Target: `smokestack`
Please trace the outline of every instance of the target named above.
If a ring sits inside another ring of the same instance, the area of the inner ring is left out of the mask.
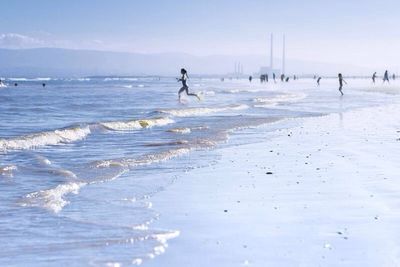
[[[285,74],[285,35],[283,35],[283,47],[282,62],[282,74]]]
[[[273,35],[271,32],[271,39],[270,37],[271,42],[270,47],[270,67],[272,71],[273,67]]]

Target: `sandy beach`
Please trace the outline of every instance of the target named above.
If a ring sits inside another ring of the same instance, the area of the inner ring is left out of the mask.
[[[219,158],[216,163],[204,168],[191,170],[166,189],[152,198],[153,207],[160,213],[160,220],[152,226],[164,229],[180,229],[180,236],[171,240],[165,254],[147,262],[145,266],[400,266],[399,237],[400,202],[398,196],[399,189],[400,155],[398,151],[400,144],[400,121],[395,114],[400,114],[400,105],[368,108],[320,117],[296,119],[298,126],[263,135],[260,128],[260,143],[218,149],[214,152]],[[231,141],[239,137],[232,136]]]

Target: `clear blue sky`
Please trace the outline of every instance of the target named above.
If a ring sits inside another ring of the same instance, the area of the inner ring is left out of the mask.
[[[1,0],[0,34],[4,40],[0,40],[0,46],[7,47],[17,46],[22,47],[48,46],[140,52],[184,52],[198,55],[221,54],[259,54],[266,53],[269,33],[274,32],[276,36],[277,54],[280,46],[281,36],[284,32],[287,37],[288,57],[318,61],[337,62],[346,62],[366,65],[381,64],[395,65],[399,60],[400,34],[399,21],[400,1],[354,0],[323,1],[311,0],[277,0],[273,1],[261,0],[208,0],[188,1],[164,0]],[[19,36],[10,36],[11,33]]]

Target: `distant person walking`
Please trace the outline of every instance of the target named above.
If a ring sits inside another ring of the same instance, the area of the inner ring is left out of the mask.
[[[252,76],[249,76],[249,81],[251,84],[253,77]]]
[[[392,79],[395,80],[396,78],[396,76],[393,72]]]
[[[276,82],[276,75],[277,74],[273,73],[273,78],[275,84]]]
[[[340,73],[338,74],[339,84],[339,90],[342,96],[344,95],[342,91],[343,85],[343,81],[346,85],[347,83],[343,78],[342,74]]]
[[[317,85],[320,86],[320,82],[322,78],[320,76],[317,80]]]
[[[375,85],[376,75],[377,77],[377,72],[374,72],[372,76],[373,85],[374,83]]]
[[[192,93],[189,93],[189,87],[187,85],[187,81],[188,77],[187,72],[183,67],[181,70],[181,75],[182,75],[180,79],[176,79],[181,82],[182,82],[182,88],[178,91],[179,100],[181,100],[181,94],[184,90],[188,96],[194,96],[198,98],[200,101],[200,97],[196,94]]]
[[[389,79],[388,70],[386,70],[384,74],[383,81],[384,84],[385,82],[386,80],[389,84]]]

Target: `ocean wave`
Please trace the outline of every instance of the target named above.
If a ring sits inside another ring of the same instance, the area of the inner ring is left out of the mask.
[[[125,77],[127,78],[119,77],[112,77],[114,78],[107,77],[109,78],[105,78],[104,81],[138,81],[138,78],[133,78]]]
[[[17,150],[30,149],[50,145],[56,145],[62,143],[69,143],[83,139],[91,133],[90,129],[87,125],[86,127],[75,127],[52,131],[43,132],[19,137],[6,139],[0,139],[0,152],[3,152],[11,150]]]
[[[188,153],[191,151],[191,148],[176,148],[178,149],[173,149],[166,151],[160,152],[158,153],[145,155],[141,157],[132,159],[126,158],[106,160],[95,161],[90,165],[96,168],[106,168],[118,166],[119,167],[133,168],[135,167],[148,165],[165,161],[169,160]]]
[[[171,146],[178,145],[185,145],[189,144],[189,141],[185,140],[180,140],[176,141],[168,142],[163,142],[155,143],[153,142],[144,144],[144,146],[153,147]]]
[[[36,192],[31,193],[27,195],[21,200],[19,204],[24,207],[36,207],[43,208],[56,213],[60,212],[63,208],[63,207],[69,203],[64,197],[65,195],[73,193],[74,194],[78,194],[80,188],[86,185],[88,183],[76,182],[70,182],[72,183],[61,184],[53,188]]]
[[[13,176],[13,173],[16,169],[17,171],[17,166],[13,165],[9,165],[5,166],[0,166],[0,175],[3,176]]]
[[[264,107],[275,106],[284,103],[291,103],[296,102],[305,98],[307,96],[304,94],[284,94],[280,95],[267,98],[257,98],[253,99],[253,102],[258,103],[253,106],[255,107]]]
[[[153,119],[148,119],[138,120],[126,121],[108,122],[100,123],[102,126],[110,130],[122,131],[125,130],[132,130],[145,128],[149,128],[157,126],[164,126],[175,122],[171,119],[169,118],[155,118]]]
[[[174,128],[167,131],[169,132],[183,134],[187,134],[191,133],[191,129],[189,128]]]
[[[7,80],[12,81],[17,81],[15,82],[21,81],[19,82],[26,81],[50,81],[53,79],[49,77],[45,77],[29,78],[24,78],[20,77],[22,78],[7,78]]]
[[[178,117],[182,117],[199,116],[211,113],[223,112],[226,111],[239,110],[243,110],[248,108],[248,106],[243,104],[238,104],[236,105],[232,105],[220,107],[210,108],[206,107],[196,108],[176,109],[164,110],[160,110],[159,112],[167,114]]]
[[[224,90],[223,93],[233,94],[244,93],[256,93],[265,91],[266,90],[258,89],[232,89],[230,90]]]

